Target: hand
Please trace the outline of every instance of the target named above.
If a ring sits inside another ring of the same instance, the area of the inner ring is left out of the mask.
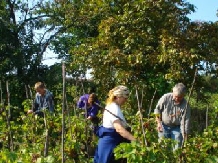
[[[159,132],[163,132],[163,128],[161,122],[158,122],[157,127],[157,131]]]
[[[28,109],[27,114],[32,114],[33,112],[33,110],[29,110]]]
[[[88,116],[87,119],[90,120],[93,118],[90,116]]]

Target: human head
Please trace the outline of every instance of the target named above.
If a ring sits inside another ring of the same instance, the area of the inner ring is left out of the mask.
[[[44,95],[45,91],[45,87],[44,83],[40,82],[38,82],[35,84],[35,88],[36,92],[37,92],[42,95]]]
[[[89,104],[94,104],[92,103],[97,102],[97,97],[95,93],[91,93],[89,96],[88,101]]]
[[[176,84],[173,88],[173,98],[176,103],[180,103],[183,99],[186,93],[186,88],[184,84],[183,83],[180,83]]]
[[[127,87],[122,85],[120,85],[116,87],[109,91],[108,98],[106,103],[109,104],[113,102],[115,102],[119,104],[120,105],[124,104],[129,95],[129,91]]]

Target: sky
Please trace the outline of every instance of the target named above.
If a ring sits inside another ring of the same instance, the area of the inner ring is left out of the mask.
[[[197,20],[204,21],[218,21],[218,17],[216,15],[218,8],[218,1],[216,0],[187,0],[187,2],[188,2],[195,5],[196,6],[195,13],[193,13],[188,17],[193,21]]]
[[[196,5],[195,12],[187,16],[193,21],[211,21],[213,22],[218,21],[218,17],[216,15],[218,8],[218,0],[187,0],[187,2],[188,2],[195,5],[195,7]],[[61,62],[61,60],[51,59],[45,59],[48,58],[57,57],[57,55],[52,53],[50,50],[47,50],[44,55],[44,59],[43,64],[47,64],[48,66],[52,65],[57,62]]]

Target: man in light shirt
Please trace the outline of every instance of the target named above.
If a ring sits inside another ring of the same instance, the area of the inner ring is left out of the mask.
[[[174,92],[165,94],[160,98],[154,111],[154,113],[156,116],[157,128],[159,140],[163,138],[170,138],[176,141],[177,141],[177,143],[174,148],[174,150],[180,147],[181,147],[183,139],[187,140],[187,134],[189,133],[190,125],[190,114],[191,116],[190,108],[187,102],[184,98],[184,97],[186,93],[186,88],[184,84],[182,83],[178,83],[173,87],[173,91]]]

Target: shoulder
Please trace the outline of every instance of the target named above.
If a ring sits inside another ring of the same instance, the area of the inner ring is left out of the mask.
[[[39,97],[40,96],[41,96],[38,92],[35,94],[35,98]]]
[[[111,110],[116,110],[120,108],[116,103],[112,102],[112,103],[107,105],[106,108],[106,109]]]
[[[53,93],[46,89],[46,97],[49,98],[53,98]]]
[[[160,101],[164,102],[164,101],[172,99],[173,97],[172,93],[167,93],[163,95],[160,99]]]
[[[51,95],[52,95],[54,94],[50,91],[46,89],[46,94]]]
[[[80,99],[88,99],[89,98],[89,94],[85,94],[81,96],[80,95]]]
[[[106,107],[106,109],[115,114],[117,114],[121,111],[120,110],[119,104],[118,106],[116,103],[110,103],[112,104],[108,104]]]
[[[171,93],[167,93],[162,96],[165,98],[172,98],[173,96],[173,94]]]
[[[188,108],[190,107],[189,104],[185,98],[184,98],[182,102],[182,104],[186,106],[187,104]]]

